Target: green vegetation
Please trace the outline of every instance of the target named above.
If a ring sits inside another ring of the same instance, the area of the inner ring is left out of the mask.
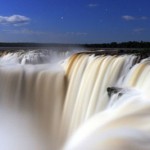
[[[140,41],[142,42],[132,41],[128,41],[130,42],[125,42],[119,43],[115,42],[109,43],[95,44],[85,44],[86,47],[92,47],[90,48],[94,47],[97,48],[95,47],[104,48],[150,48],[150,42],[146,42]]]
[[[67,44],[51,43],[2,43],[1,41],[0,46],[1,47],[78,47],[93,48],[150,48],[150,42],[146,42],[140,41],[142,42],[132,41],[128,41],[130,42],[125,42],[119,43],[115,42],[109,43],[93,44]]]

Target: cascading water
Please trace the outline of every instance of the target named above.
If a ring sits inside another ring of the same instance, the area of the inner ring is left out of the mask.
[[[3,54],[0,58],[0,117],[1,121],[0,130],[0,144],[0,149],[13,150],[27,149],[38,150],[45,150],[49,149],[56,150],[106,150],[150,150],[150,104],[149,95],[150,83],[149,77],[150,71],[149,58],[143,60],[137,64],[134,64],[138,56],[132,55],[96,55],[85,53],[81,53],[75,54],[60,63],[57,62],[64,59],[69,56],[68,53],[40,52],[36,52],[32,51],[27,53],[23,52]],[[113,93],[113,89],[108,94],[108,88],[115,87],[116,92]]]

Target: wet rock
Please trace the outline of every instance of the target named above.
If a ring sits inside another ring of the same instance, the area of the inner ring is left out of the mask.
[[[120,96],[124,93],[120,92],[124,89],[117,87],[108,87],[107,90],[108,96],[110,97],[114,94],[118,93],[119,97]]]

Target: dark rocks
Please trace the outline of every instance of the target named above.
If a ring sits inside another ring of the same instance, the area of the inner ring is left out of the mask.
[[[120,92],[124,89],[117,87],[108,87],[107,90],[108,96],[110,97],[114,94],[118,93],[118,96],[120,96],[124,93]]]

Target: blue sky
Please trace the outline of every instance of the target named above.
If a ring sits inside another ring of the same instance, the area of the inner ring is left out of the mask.
[[[0,42],[39,42],[62,43],[97,43],[110,42],[117,41],[115,42],[132,41],[134,40],[139,41],[150,41],[150,0],[23,0],[0,0]]]

